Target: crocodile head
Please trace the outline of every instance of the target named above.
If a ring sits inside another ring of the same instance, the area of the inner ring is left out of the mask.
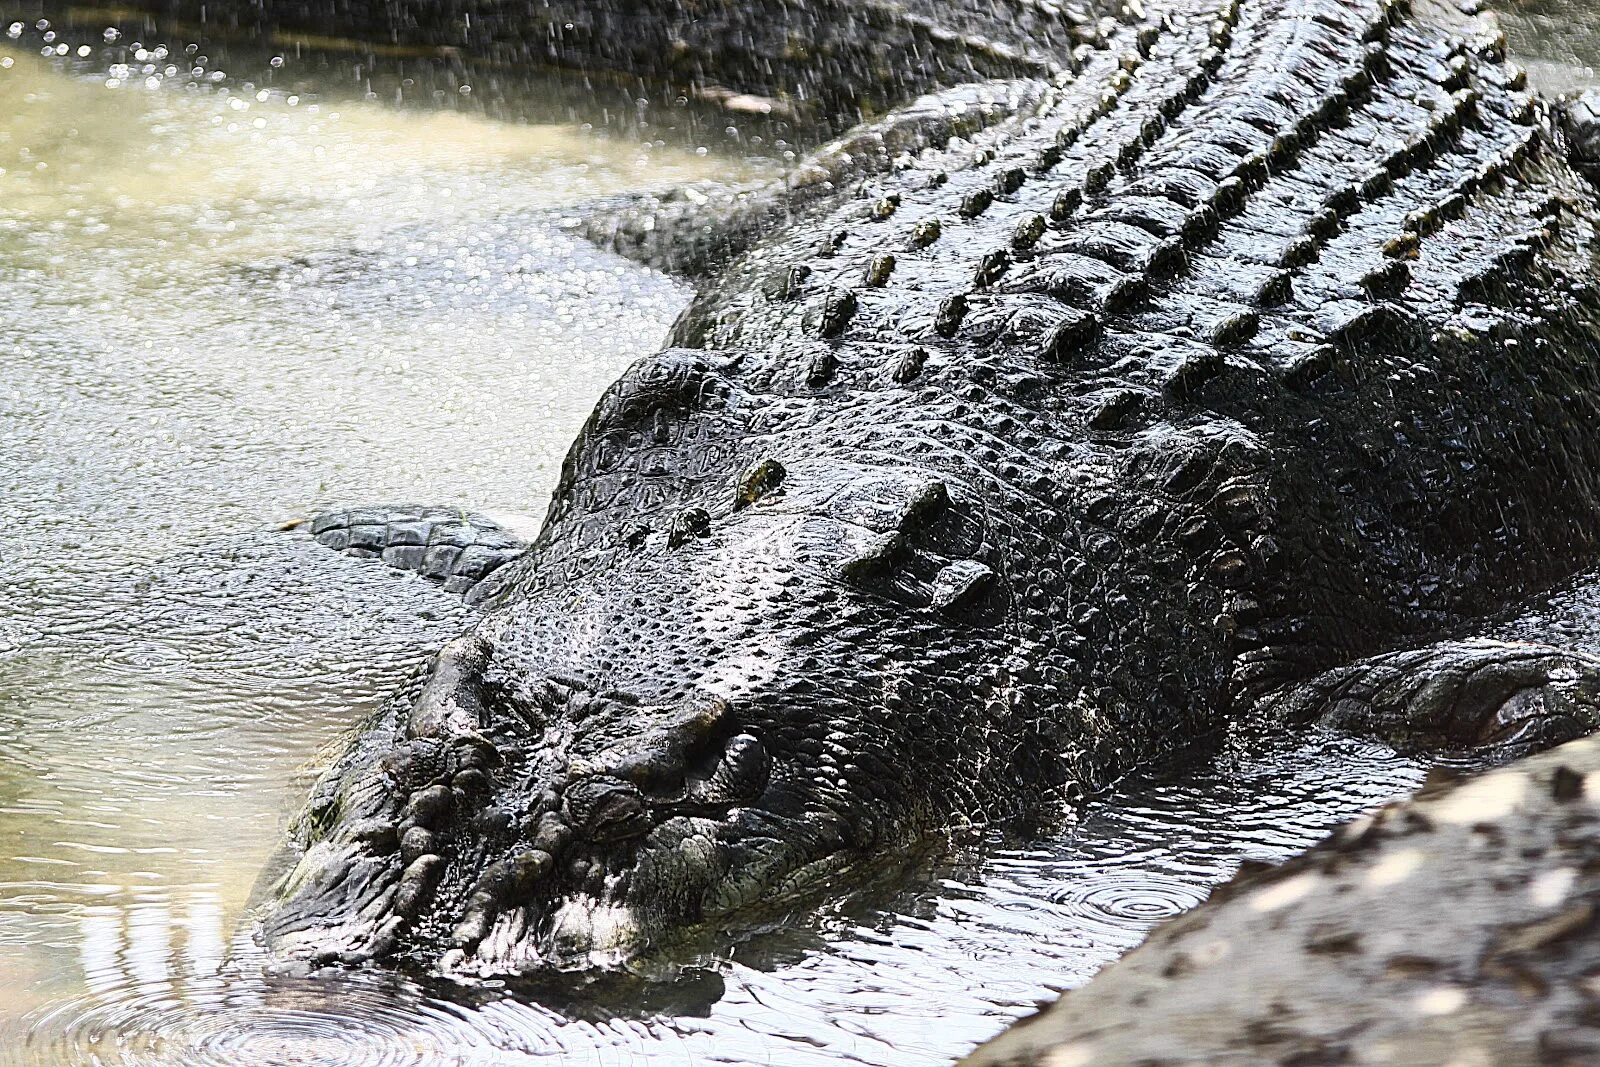
[[[263,923],[266,940],[279,956],[310,960],[396,957],[450,974],[505,974],[616,962],[736,911],[759,916],[851,868],[868,866],[916,833],[937,789],[916,778],[929,748],[982,749],[951,712],[922,704],[953,699],[966,659],[996,661],[977,646],[984,627],[954,623],[945,571],[918,538],[939,525],[926,486],[860,471],[848,484],[833,481],[831,509],[817,509],[803,492],[728,513],[688,539],[639,547],[626,566],[584,567],[577,577],[534,559],[507,577],[476,628],[443,648],[424,675],[323,779],[303,821],[303,851]],[[869,525],[906,526],[915,517],[895,589],[844,576],[884,541]],[[980,767],[936,788],[977,789]],[[974,684],[973,717],[993,720]],[[961,605],[970,615],[985,608],[976,596]]]

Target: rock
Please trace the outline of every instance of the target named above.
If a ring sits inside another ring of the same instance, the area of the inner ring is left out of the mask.
[[[1160,927],[1145,944],[1036,1015],[1022,1021],[961,1061],[962,1067],[1226,1064],[1563,1065],[1600,1063],[1600,738],[1586,738],[1478,777],[1455,780],[1344,827],[1307,854],[1278,868],[1239,875],[1199,908]]]

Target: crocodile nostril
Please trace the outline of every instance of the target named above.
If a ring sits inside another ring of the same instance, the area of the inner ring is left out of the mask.
[[[604,774],[574,780],[565,790],[565,804],[567,815],[576,831],[591,842],[602,843],[622,840],[648,832],[652,824],[643,796],[634,784]]]

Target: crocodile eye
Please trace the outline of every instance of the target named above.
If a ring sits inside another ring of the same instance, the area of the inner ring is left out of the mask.
[[[751,734],[739,734],[728,740],[721,758],[707,776],[692,780],[687,791],[688,799],[705,804],[730,804],[745,803],[756,799],[767,786],[771,769],[771,758],[761,740]]]
[[[621,840],[647,832],[652,825],[644,799],[637,786],[614,777],[598,775],[574,781],[566,790],[565,803],[568,816],[577,832],[591,841],[601,843]]]
[[[549,710],[554,704],[553,687],[542,682],[529,686],[519,686],[498,671],[485,671],[479,682],[482,703],[489,714],[486,721],[493,723],[520,722],[536,733],[545,729],[550,717]]]

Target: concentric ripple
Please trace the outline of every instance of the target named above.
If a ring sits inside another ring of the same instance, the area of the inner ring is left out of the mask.
[[[1142,934],[1150,925],[1183,912],[1202,902],[1206,894],[1196,887],[1173,878],[1137,872],[1104,874],[1072,890],[1052,895],[1054,899],[1075,910],[1086,923],[1103,923],[1119,931],[1130,930]]]
[[[462,1027],[460,1017],[433,1005],[405,986],[338,979],[245,983],[236,976],[216,977],[187,985],[180,999],[166,985],[124,987],[66,1000],[29,1020],[30,1039],[23,1063],[90,1062],[132,1066],[181,1064],[203,1067],[245,1064],[337,1064],[349,1067],[427,1067],[491,1049],[486,1039]]]

